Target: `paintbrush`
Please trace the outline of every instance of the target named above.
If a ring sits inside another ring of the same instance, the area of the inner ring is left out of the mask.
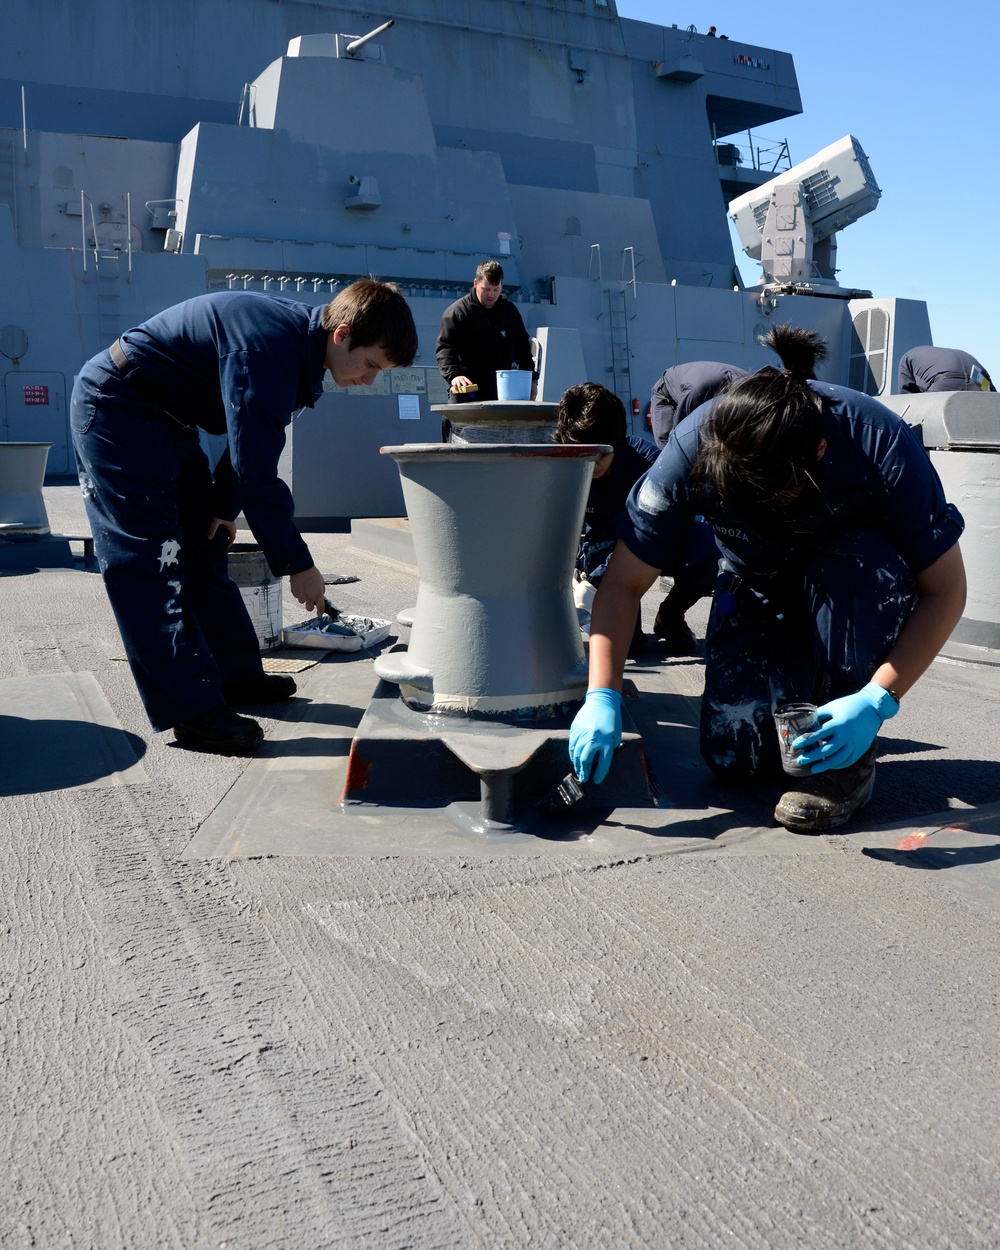
[[[338,623],[342,628],[347,630],[364,640],[365,634],[365,629],[357,627],[348,620],[343,618],[343,611],[332,603],[328,598],[324,597],[324,609],[325,615],[329,618],[332,623]]]
[[[324,597],[324,611],[331,621],[337,621],[341,614],[342,610],[334,605],[328,598]]]
[[[548,816],[556,816],[563,815],[583,797],[584,791],[574,772],[569,772],[552,791],[541,799],[537,805],[539,811]]]

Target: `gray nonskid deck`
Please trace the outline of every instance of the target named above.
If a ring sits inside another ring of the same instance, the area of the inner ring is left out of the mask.
[[[770,794],[721,791],[699,761],[694,743],[700,666],[687,661],[629,667],[661,747],[651,753],[666,805],[640,814],[619,810],[573,839],[463,840],[444,817],[401,812],[359,820],[350,846],[336,805],[349,736],[374,681],[369,658],[327,659],[302,674],[297,700],[262,719],[268,740],[251,762],[195,754],[147,731],[97,575],[55,570],[0,579],[0,681],[93,691],[84,720],[105,743],[105,784],[52,762],[45,789],[10,786],[0,802],[6,849],[0,868],[5,911],[4,1058],[9,1117],[0,1208],[4,1245],[56,1244],[71,1227],[93,1245],[453,1246],[540,1245],[742,1247],[996,1244],[1000,1091],[994,1054],[1000,963],[996,868],[1000,851],[996,725],[999,674],[938,662],[885,729],[875,798],[846,834],[803,839],[770,825]],[[311,538],[322,569],[361,575],[332,597],[386,615],[413,602],[413,576],[356,554],[342,535]]]

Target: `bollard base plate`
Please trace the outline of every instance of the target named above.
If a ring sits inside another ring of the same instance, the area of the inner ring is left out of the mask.
[[[461,831],[482,834],[523,830],[550,819],[538,812],[539,803],[552,793],[569,771],[568,738],[571,716],[513,724],[415,712],[403,703],[394,684],[380,682],[353,738],[341,806],[345,810],[361,805],[447,808]],[[640,735],[624,709],[622,746],[616,753],[609,775],[599,788],[587,787],[578,808],[655,807]],[[503,779],[503,811],[496,798],[499,779]]]

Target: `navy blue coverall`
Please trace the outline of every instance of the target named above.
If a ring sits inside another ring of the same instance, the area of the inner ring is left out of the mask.
[[[106,350],[84,365],[73,388],[71,430],[96,553],[132,671],[152,727],[163,731],[223,703],[219,682],[252,680],[262,673],[258,639],[238,588],[228,576],[224,529],[210,543],[206,536],[213,516],[232,521],[242,511],[276,577],[311,569],[314,560],[293,521],[294,501],[276,469],[292,412],[313,405],[322,392],[328,336],[321,324],[322,308],[251,292],[219,292],[196,297],[156,315],[117,340],[125,358],[118,367]],[[212,474],[198,431],[228,435],[228,448]]]
[[[996,390],[987,372],[974,356],[961,350],[924,345],[911,349],[901,358],[898,371],[898,392],[903,393],[918,393],[948,391]],[[989,385],[985,389],[972,377],[976,369]]]
[[[916,601],[915,577],[956,544],[965,525],[959,511],[946,501],[940,481],[923,447],[902,420],[872,398],[842,387],[812,381],[811,387],[825,399],[821,435],[827,446],[813,473],[818,489],[805,491],[785,508],[745,516],[729,509],[706,487],[696,487],[690,477],[710,405],[704,405],[681,424],[652,469],[634,488],[619,536],[641,561],[671,573],[696,515],[701,514],[713,531],[723,556],[706,635],[706,672],[701,718],[701,752],[718,774],[741,780],[782,771],[771,709],[788,699],[821,702],[858,690],[883,661]]]
[[[657,460],[660,451],[646,439],[628,436],[625,444],[616,448],[611,466],[603,476],[593,480],[588,496],[577,566],[593,585],[598,586],[618,540],[618,529],[625,512],[629,496],[635,484]],[[680,581],[682,594],[689,595],[691,604],[711,593],[717,574],[719,554],[712,531],[703,522],[695,522],[686,541],[681,568],[675,576],[675,587]],[[641,618],[636,623],[632,644],[641,640]]]
[[[666,371],[652,389],[651,396],[650,421],[657,447],[664,448],[672,430],[698,407],[741,378],[747,376],[747,371],[736,366],[714,361],[695,361],[674,366]]]

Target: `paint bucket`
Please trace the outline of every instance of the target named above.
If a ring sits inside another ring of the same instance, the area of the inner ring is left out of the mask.
[[[259,641],[260,651],[265,652],[280,645],[282,627],[281,580],[273,575],[260,549],[254,545],[237,543],[228,549],[228,570],[230,578],[238,586]]]
[[[528,370],[497,370],[496,375],[498,400],[507,401],[526,401],[530,399],[532,372]]]

